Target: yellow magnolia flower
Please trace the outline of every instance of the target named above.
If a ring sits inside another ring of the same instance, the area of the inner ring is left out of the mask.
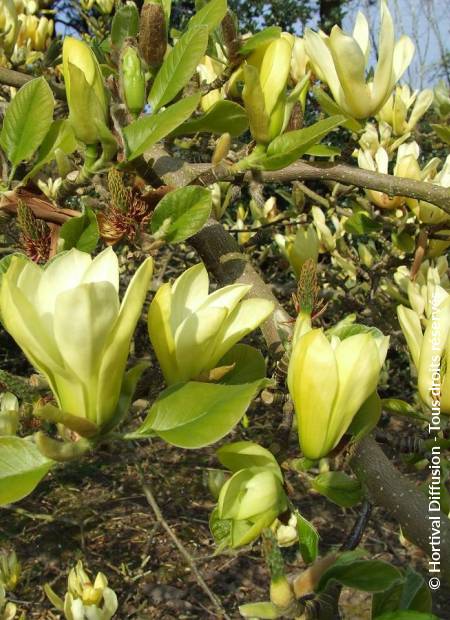
[[[397,86],[395,91],[380,110],[377,116],[378,119],[387,123],[392,127],[394,135],[399,136],[412,131],[431,105],[434,97],[432,90],[428,89],[421,91],[415,91],[411,93],[409,86],[404,85],[402,86]],[[408,118],[408,112],[412,106],[412,109]]]
[[[366,17],[362,13],[358,13],[352,35],[345,34],[338,25],[333,27],[329,36],[322,32],[316,33],[308,29],[305,34],[306,50],[315,72],[321,80],[327,83],[336,102],[343,112],[356,119],[363,119],[376,114],[388,99],[395,85],[409,65],[414,53],[414,45],[409,37],[403,35],[396,44],[393,21],[385,0],[381,0],[381,23],[378,50],[378,61],[372,79],[366,80],[366,70],[370,54],[369,27]]]
[[[448,155],[440,171],[439,168],[441,161],[439,158],[432,158],[421,170],[418,161],[419,150],[417,145],[416,150],[417,154],[416,161],[411,163],[408,169],[408,177],[417,180],[430,182],[446,188],[450,188],[450,155]],[[419,201],[408,197],[407,204],[416,216],[418,220],[426,224],[440,224],[450,222],[450,214],[432,204],[425,201]]]
[[[369,151],[373,158],[380,147],[383,147],[391,158],[400,145],[407,141],[410,136],[410,131],[397,138],[393,137],[393,129],[389,124],[383,121],[379,121],[376,125],[372,123],[367,123],[365,127],[364,131],[359,140],[359,145],[363,151]],[[357,157],[360,150],[356,149],[353,155]]]
[[[77,139],[87,145],[95,144],[100,141],[103,126],[107,126],[109,116],[107,95],[104,87],[103,78],[100,67],[94,54],[88,45],[84,42],[71,37],[65,37],[63,47],[63,71],[69,110],[69,118]]]
[[[287,101],[286,88],[289,77],[293,43],[293,39],[283,36],[272,41],[267,47],[262,58],[260,65],[249,58],[243,69],[244,86],[242,96],[249,119],[250,129],[254,138],[258,143],[266,144],[272,140],[284,130],[288,123],[291,111],[295,101]]]
[[[117,257],[112,249],[108,247],[93,260],[87,253],[74,249],[56,256],[44,269],[24,257],[14,256],[7,272],[2,278],[0,296],[0,314],[4,325],[36,369],[46,377],[61,410],[79,418],[86,419],[102,432],[113,427],[131,340],[148,289],[153,267],[152,259],[148,259],[136,270],[121,304],[119,300],[119,267]]]
[[[13,0],[0,0],[0,47],[4,48],[7,54],[11,53],[15,45],[20,25],[18,21],[16,9]]]
[[[0,436],[5,435],[15,435],[19,426],[19,403],[17,397],[13,394],[9,392],[0,393]],[[0,572],[1,574],[1,564],[0,566]],[[0,582],[2,581],[0,574]],[[5,582],[4,578],[2,582]]]
[[[150,339],[167,383],[172,384],[197,378],[204,372],[215,368],[220,360],[236,343],[266,320],[273,310],[273,305],[270,301],[254,298],[242,300],[252,287],[241,283],[225,286],[208,295],[209,283],[208,273],[201,263],[188,269],[171,286],[168,282],[159,288],[150,306],[148,318],[148,324]]]
[[[416,142],[400,145],[397,152],[396,164],[393,171],[394,176],[409,178],[414,178],[417,166],[417,160],[419,156],[419,148]],[[389,174],[389,157],[388,152],[382,147],[378,147],[374,158],[369,150],[363,150],[361,148],[358,152],[358,164],[360,168],[378,172],[385,174]],[[371,202],[382,209],[395,209],[400,207],[406,202],[406,198],[399,196],[390,196],[382,192],[374,190],[366,190],[366,193]]]
[[[305,262],[310,259],[317,263],[320,245],[319,239],[314,225],[310,224],[309,226],[300,226],[294,236],[275,235],[275,240],[293,268],[296,275],[298,277]]]
[[[430,409],[434,407],[439,398],[440,391],[440,413],[450,415],[450,294],[437,286],[434,303],[425,329],[423,329],[420,317],[414,310],[401,305],[397,309],[399,321],[418,375],[418,389],[421,398]]]
[[[400,266],[396,271],[394,275],[394,280],[397,285],[400,292],[406,294],[410,306],[422,321],[431,317],[432,309],[431,303],[434,295],[437,294],[443,298],[450,293],[450,281],[448,275],[448,261],[446,257],[442,256],[433,262],[428,261],[424,261],[413,281],[410,275],[410,270],[405,266]],[[399,299],[399,295],[393,297]]]
[[[283,486],[283,476],[280,468],[276,460],[270,452],[257,444],[243,441],[223,446],[218,452],[218,457],[222,464],[232,471],[233,475],[224,483],[220,490],[217,506],[212,515],[211,526],[215,520],[224,521],[228,524],[228,538],[227,542],[231,547],[235,548],[248,544],[259,537],[262,531],[273,524],[278,516],[286,510],[287,506],[286,496]]]
[[[294,41],[293,45],[291,63],[290,76],[295,84],[299,83],[307,74],[309,69],[310,61],[306,51],[306,44],[304,39],[300,37],[294,37]]]
[[[375,335],[370,331],[349,336],[342,340],[335,336],[329,339],[322,329],[313,329],[308,331],[296,329],[288,371],[288,387],[295,407],[300,445],[305,456],[311,459],[318,459],[328,454],[339,442],[348,429],[354,417],[364,403],[375,392],[388,347],[389,338]]]
[[[118,603],[116,594],[108,585],[107,579],[103,573],[99,572],[93,583],[85,570],[81,561],[79,561],[74,568],[70,570],[68,578],[68,589],[64,599],[60,598],[52,589],[49,584],[45,584],[44,589],[46,594],[49,599],[58,610],[64,612],[65,620],[110,620],[115,614],[118,608]]]

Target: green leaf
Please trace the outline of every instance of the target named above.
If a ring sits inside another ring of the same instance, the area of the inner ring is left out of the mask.
[[[416,243],[414,237],[405,231],[398,233],[394,231],[391,234],[392,240],[396,247],[402,251],[407,253],[412,254],[415,250]]]
[[[30,159],[43,140],[49,129],[53,119],[54,99],[51,89],[44,78],[40,77],[27,82],[18,92],[7,108],[3,121],[3,125],[0,135],[0,143],[10,162],[16,167],[21,161]]]
[[[173,100],[188,82],[194,73],[201,59],[205,54],[208,42],[208,29],[205,25],[196,27],[189,28],[185,34],[181,37],[173,48],[166,57],[160,69],[157,74],[149,95],[148,102],[153,107],[153,112],[157,112],[160,108]]]
[[[96,216],[92,209],[86,208],[80,217],[74,217],[65,222],[60,229],[60,238],[64,243],[62,248],[63,252],[74,248],[91,254],[95,249],[99,238],[99,229]]]
[[[440,139],[445,143],[450,145],[450,128],[446,125],[432,124],[431,126]]]
[[[371,216],[365,211],[361,210],[353,213],[350,218],[347,219],[344,225],[344,229],[349,233],[357,236],[366,235],[378,231],[382,228],[381,224],[373,220]]]
[[[234,136],[239,136],[248,129],[249,124],[247,115],[245,109],[237,103],[230,101],[223,100],[216,103],[203,115],[190,120],[179,126],[172,135],[181,135],[202,132],[209,132],[219,134],[227,132]]]
[[[258,380],[264,379],[266,375],[266,365],[264,357],[260,351],[254,347],[240,343],[232,347],[221,359],[217,365],[219,367],[233,365],[235,366],[221,379],[220,383],[235,384],[249,383]]]
[[[250,603],[239,606],[239,611],[241,615],[245,618],[259,619],[264,620],[274,620],[283,617],[283,612],[278,610],[278,609],[273,603],[269,602],[259,602],[257,603]]]
[[[371,560],[359,559],[353,552],[342,554],[334,564],[324,572],[319,582],[318,591],[322,591],[331,580],[336,581],[348,587],[367,592],[381,592],[391,587],[402,579],[400,571],[390,564],[380,560]]]
[[[127,438],[139,438],[155,433],[167,442],[173,445],[184,448],[200,448],[214,443],[229,433],[242,417],[259,390],[261,382],[257,381],[249,384],[235,385],[216,384],[197,382],[190,382],[173,386],[163,391],[152,406],[149,413],[142,426]]]
[[[124,42],[127,37],[136,37],[139,30],[139,14],[136,5],[133,3],[129,3],[117,9],[111,23],[111,43],[120,50]]]
[[[239,51],[241,55],[248,55],[255,50],[261,46],[269,43],[273,40],[280,38],[282,30],[280,27],[274,26],[273,27],[269,27],[254,35],[247,39],[241,47]]]
[[[413,611],[407,610],[405,611],[397,611],[389,612],[375,618],[375,620],[443,620],[431,613],[424,613]]]
[[[306,128],[288,132],[277,137],[268,146],[266,155],[261,161],[262,167],[267,170],[275,170],[280,169],[294,162],[306,152],[310,147],[316,144],[331,131],[340,125],[346,119],[340,114],[318,122]]]
[[[408,566],[402,582],[394,584],[392,587],[383,592],[375,593],[373,597],[372,606],[372,619],[377,618],[383,614],[400,610],[413,610],[417,612],[428,613],[432,610],[432,599],[430,591],[422,576]]]
[[[24,182],[35,175],[42,167],[54,159],[56,150],[60,149],[66,154],[70,154],[76,150],[77,144],[75,136],[71,125],[66,119],[62,119],[53,121],[38,151],[37,160],[32,169],[24,178]]]
[[[303,559],[307,564],[314,562],[318,554],[319,534],[315,527],[296,510],[294,513],[297,519],[297,529],[298,533],[300,550]]]
[[[330,96],[326,94],[324,90],[317,86],[312,89],[314,95],[323,111],[330,116],[338,114],[343,114],[342,110]],[[341,125],[349,130],[357,133],[363,130],[363,126],[358,121],[347,115],[345,115],[345,122]]]
[[[186,186],[178,189],[165,195],[162,200],[158,203],[151,220],[151,230],[153,234],[159,233],[167,242],[176,243],[184,240],[191,236],[200,230],[206,222],[210,214],[212,206],[212,199],[211,192],[205,188],[194,186]]]
[[[362,490],[359,482],[347,476],[344,472],[335,471],[333,472],[326,472],[318,475],[312,482],[313,488],[321,494],[325,496],[338,505],[345,507],[351,507],[358,503],[362,500],[363,496]]]
[[[209,34],[219,26],[227,11],[227,0],[211,0],[207,4],[196,13],[189,21],[188,28],[199,26],[207,26]]]
[[[0,505],[4,505],[21,500],[32,492],[40,481],[54,465],[54,461],[45,458],[39,451],[35,444],[28,440],[23,438],[8,436],[0,437]]]
[[[375,428],[380,418],[382,410],[381,400],[376,390],[363,404],[353,419],[349,429],[349,433],[353,434],[356,440],[360,440]]]
[[[168,135],[189,117],[196,108],[200,100],[200,93],[185,98],[174,104],[158,114],[145,116],[140,118],[124,128],[123,132],[126,140],[128,155],[127,159],[131,161],[148,150],[159,141]]]
[[[383,409],[393,414],[403,416],[408,416],[425,422],[429,422],[429,418],[417,412],[415,408],[405,401],[398,399],[389,398],[387,399],[382,399],[381,403]]]
[[[341,149],[337,147],[326,145],[318,144],[309,148],[304,154],[310,155],[316,157],[324,157],[328,158],[334,156],[339,156],[341,153]]]

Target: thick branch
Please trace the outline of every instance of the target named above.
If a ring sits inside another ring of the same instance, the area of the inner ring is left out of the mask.
[[[19,88],[31,80],[35,78],[35,76],[29,75],[24,73],[1,67],[0,68],[0,83],[6,85],[14,87]],[[66,100],[65,89],[56,85],[49,81],[49,86],[50,86],[56,97],[61,100]]]
[[[384,508],[401,524],[402,530],[407,539],[414,543],[430,556],[431,552],[429,537],[431,533],[431,525],[430,514],[436,519],[440,518],[441,528],[440,534],[441,568],[442,574],[446,580],[450,582],[450,521],[444,513],[429,513],[428,498],[412,483],[396,469],[372,437],[365,437],[358,445],[351,461],[351,466],[357,476],[368,491],[370,497],[374,503]]]
[[[429,202],[439,207],[450,214],[450,189],[431,183],[369,171],[345,164],[328,162],[309,162],[301,160],[281,170],[261,172],[259,177],[262,182],[274,182],[285,183],[297,180],[307,181],[308,180],[335,181],[348,185],[380,191],[392,196],[403,196]],[[204,164],[191,164],[191,169],[197,173],[197,178],[211,170],[211,166]],[[247,172],[244,176],[245,183],[253,180],[253,175]],[[229,178],[226,174],[226,168],[223,169],[226,176],[222,180]]]

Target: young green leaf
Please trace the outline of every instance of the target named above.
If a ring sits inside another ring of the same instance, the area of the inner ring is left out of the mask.
[[[336,581],[348,587],[367,592],[381,592],[391,587],[402,579],[400,571],[389,563],[379,560],[367,560],[358,558],[353,551],[341,555],[332,566],[325,571],[320,580],[318,587],[318,592],[323,591],[327,584],[331,581]]]
[[[191,236],[200,230],[206,222],[210,214],[212,206],[212,199],[211,192],[205,188],[193,186],[187,186],[176,190],[167,194],[158,204],[153,214],[151,221],[151,230],[153,234],[159,233],[167,242],[176,243],[184,240]]]
[[[310,126],[305,128],[288,132],[277,137],[268,146],[266,156],[262,158],[260,163],[263,168],[267,170],[275,170],[280,169],[294,162],[300,157],[312,146],[316,144],[329,133],[344,122],[345,117],[341,115],[337,115],[317,122]]]
[[[256,382],[239,385],[230,385],[196,382],[190,382],[173,386],[163,391],[152,406],[148,415],[141,427],[128,438],[134,438],[145,437],[155,433],[170,444],[184,448],[200,448],[214,443],[229,433],[242,417],[260,388],[261,380]]]
[[[372,602],[372,620],[389,612],[393,612],[399,610],[413,610],[416,612],[427,613],[431,612],[432,606],[432,597],[428,586],[421,575],[408,566],[402,581],[395,584],[385,591],[374,594]]]
[[[312,482],[313,488],[321,494],[327,497],[332,501],[337,504],[344,507],[350,507],[360,502],[363,496],[361,487],[358,481],[351,478],[343,472],[337,471],[332,472],[326,472],[318,475]]]
[[[173,100],[188,82],[194,73],[201,59],[205,54],[208,42],[208,30],[207,26],[196,26],[188,29],[186,33],[182,36],[167,56],[158,72],[150,92],[148,99],[149,104],[153,107],[153,112],[157,112],[160,108]]]
[[[67,119],[54,120],[41,145],[38,151],[37,160],[32,169],[24,178],[24,182],[35,175],[42,167],[54,159],[56,150],[60,149],[66,154],[70,154],[75,151],[77,144],[72,127]]]
[[[276,26],[272,26],[267,28],[256,34],[247,39],[241,47],[239,51],[241,55],[246,56],[261,46],[269,43],[275,39],[280,38],[282,32],[281,28]]]
[[[111,42],[117,49],[121,49],[124,42],[127,37],[133,37],[137,36],[139,29],[139,14],[136,6],[133,2],[119,7],[116,11],[111,24]]]
[[[55,463],[42,455],[34,443],[24,438],[9,436],[1,436],[0,441],[0,506],[16,502],[30,494],[41,480]]]
[[[181,135],[202,132],[209,132],[219,134],[227,132],[234,136],[238,136],[248,129],[249,124],[247,115],[245,109],[235,102],[223,100],[216,103],[203,115],[187,121],[178,127],[172,135]]]
[[[216,29],[223,19],[227,11],[227,0],[211,0],[203,7],[190,19],[188,27],[190,28],[196,26],[207,26],[209,34]]]
[[[124,128],[123,132],[126,140],[128,155],[127,159],[131,161],[148,150],[155,144],[169,134],[188,118],[189,118],[199,103],[200,98],[200,94],[196,94],[179,101],[158,114],[145,116],[140,118]]]
[[[297,519],[297,529],[301,554],[303,559],[307,563],[313,563],[317,557],[319,548],[319,534],[315,527],[297,511],[294,512]]]
[[[0,136],[0,144],[14,168],[22,161],[30,159],[43,140],[49,129],[52,122],[54,109],[54,99],[51,89],[44,78],[40,77],[29,81],[21,88],[8,106],[6,111]]]
[[[64,242],[62,250],[66,251],[74,248],[91,254],[95,250],[99,237],[99,228],[96,216],[92,209],[86,208],[80,217],[74,217],[66,221],[62,226],[60,230],[60,238]]]

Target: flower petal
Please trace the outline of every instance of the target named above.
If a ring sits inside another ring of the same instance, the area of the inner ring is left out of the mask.
[[[183,272],[175,281],[172,287],[172,298],[171,321],[172,331],[174,334],[177,328],[188,315],[199,307],[208,295],[209,283],[209,279],[207,271],[203,263],[199,263]]]
[[[326,455],[332,447],[326,434],[338,388],[338,371],[334,352],[331,345],[321,329],[313,329],[300,338],[295,345],[291,355],[288,373],[288,387],[295,406],[300,444],[304,454],[307,458],[316,459]]]
[[[148,316],[148,326],[149,336],[165,379],[168,384],[174,383],[181,381],[176,360],[175,351],[175,344],[170,320],[172,309],[171,304],[172,300],[171,285],[167,283],[159,287],[150,305]]]
[[[83,283],[98,282],[110,282],[118,294],[119,290],[119,266],[117,256],[112,247],[108,247],[94,258],[91,264],[85,273],[82,281]]]

